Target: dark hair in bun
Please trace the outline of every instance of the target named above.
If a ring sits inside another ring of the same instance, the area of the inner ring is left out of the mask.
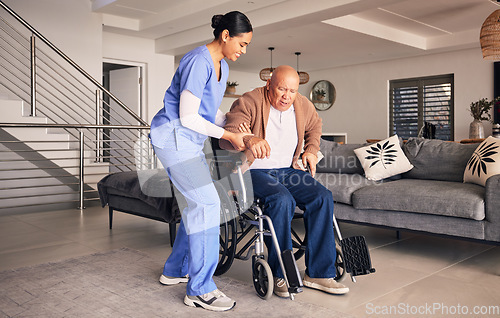
[[[227,12],[225,15],[214,15],[212,18],[212,23],[211,25],[214,29],[213,33],[215,38],[219,38],[220,35],[223,30],[228,30],[231,37],[237,36],[243,33],[247,33],[253,31],[251,23],[246,15],[238,11]]]

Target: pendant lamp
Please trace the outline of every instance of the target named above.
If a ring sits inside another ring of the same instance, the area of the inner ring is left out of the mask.
[[[295,55],[297,55],[297,72],[299,76],[300,82],[299,80],[299,85],[307,83],[309,81],[309,77],[308,73],[299,71],[299,64],[298,59],[299,61],[299,57],[301,54],[301,52],[295,52]]]
[[[271,58],[271,67],[262,69],[259,74],[261,80],[266,81],[271,78],[273,70],[274,70],[272,66],[272,52],[274,49],[274,47],[269,47],[268,49],[271,53],[270,52]]]
[[[482,50],[483,58],[490,60],[500,60],[500,9],[490,14],[483,23],[481,28],[480,35],[480,42]]]

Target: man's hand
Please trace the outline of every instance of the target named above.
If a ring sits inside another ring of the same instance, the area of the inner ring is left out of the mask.
[[[252,135],[250,136],[246,136],[243,140],[247,149],[251,150],[254,157],[257,159],[269,158],[270,154],[270,147],[267,141],[264,139]],[[240,124],[238,128],[240,132],[245,133],[252,133],[250,127],[248,123],[245,122]]]
[[[318,162],[318,159],[316,155],[308,152],[306,152],[302,154],[302,162],[305,168],[309,167],[310,172],[313,177],[315,176],[316,170],[316,166]]]
[[[248,135],[243,138],[246,148],[250,150],[255,158],[258,159],[269,158],[271,149],[270,146],[266,140],[252,135]]]

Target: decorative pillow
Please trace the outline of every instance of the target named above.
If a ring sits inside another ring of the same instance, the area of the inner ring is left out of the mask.
[[[367,179],[376,181],[397,175],[411,170],[413,166],[406,157],[401,148],[398,136],[395,135],[389,138],[368,146],[356,149],[354,151],[362,165]]]
[[[469,183],[473,183],[485,186],[487,179],[494,175],[500,174],[500,139],[495,137],[489,136],[475,150],[467,164],[464,174],[464,182]]]
[[[361,144],[341,144],[321,138],[320,146],[320,150],[323,154],[324,158],[318,161],[316,172],[334,173],[363,174],[363,168],[353,150],[365,145]]]
[[[464,177],[464,171],[467,163],[477,146],[477,144],[464,144],[434,139],[410,138],[402,147],[403,151],[410,162],[414,167],[409,171],[403,174],[403,178],[447,181],[462,182]]]

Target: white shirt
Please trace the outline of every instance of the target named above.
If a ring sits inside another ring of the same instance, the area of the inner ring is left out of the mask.
[[[295,150],[297,146],[298,139],[295,113],[293,104],[289,109],[283,112],[271,107],[265,134],[266,134],[265,140],[268,142],[271,149],[270,158],[256,159],[250,167],[250,169],[271,169],[286,168],[291,166]]]

